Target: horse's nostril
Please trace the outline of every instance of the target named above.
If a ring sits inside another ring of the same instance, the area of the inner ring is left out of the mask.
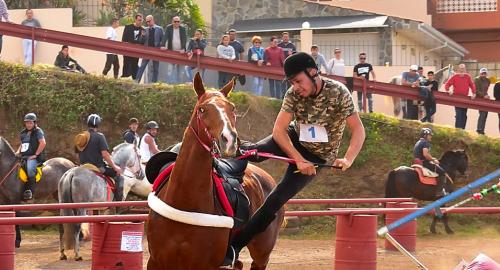
[[[228,139],[223,135],[225,134],[221,134],[221,140],[223,143],[227,143],[228,141]]]

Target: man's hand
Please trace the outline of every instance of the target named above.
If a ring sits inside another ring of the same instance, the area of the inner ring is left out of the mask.
[[[474,94],[472,94],[471,97],[471,99],[475,99],[476,95]]]
[[[33,156],[29,156],[28,159],[31,160],[35,159],[38,157],[35,155],[31,155]]]
[[[307,161],[296,161],[296,165],[298,169],[300,172],[301,173],[305,175],[316,175],[316,169],[313,164]]]
[[[20,158],[21,158],[21,153],[20,152],[16,152],[15,155],[15,157]]]
[[[122,171],[120,167],[116,166],[114,166],[113,169],[116,173],[119,177],[122,173]]]
[[[448,91],[448,92],[450,96],[453,95],[453,91],[451,90]]]
[[[333,166],[343,167],[342,168],[342,170],[343,172],[350,168],[352,164],[352,162],[345,158],[340,158],[342,159],[337,159],[333,162]]]
[[[485,95],[484,98],[486,99],[490,99],[490,96],[489,95]]]

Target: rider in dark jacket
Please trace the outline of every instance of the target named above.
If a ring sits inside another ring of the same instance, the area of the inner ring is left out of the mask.
[[[113,161],[109,152],[109,148],[104,134],[97,131],[98,127],[102,121],[100,116],[96,114],[90,114],[87,119],[88,131],[90,135],[87,146],[81,151],[78,152],[79,156],[80,164],[90,163],[99,168],[104,175],[111,177],[115,180],[115,186],[114,201],[123,201],[123,190],[124,180],[121,175],[122,171]]]
[[[417,163],[421,162],[424,167],[430,170],[439,174],[437,186],[436,197],[440,197],[446,195],[444,190],[445,180],[445,172],[443,168],[439,164],[439,160],[431,156],[430,152],[431,146],[431,142],[433,134],[432,130],[429,128],[423,128],[420,133],[420,139],[416,143],[414,147],[414,158],[416,159]]]
[[[36,181],[37,166],[45,161],[44,148],[45,150],[46,143],[43,130],[37,126],[37,116],[33,113],[27,113],[24,118],[25,129],[20,134],[20,138],[21,144],[16,152],[16,156],[26,160],[26,171],[28,179],[24,186],[23,201],[32,200],[34,196]]]

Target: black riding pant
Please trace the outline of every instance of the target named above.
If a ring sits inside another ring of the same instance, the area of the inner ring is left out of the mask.
[[[263,205],[255,213],[244,228],[233,239],[231,244],[235,249],[240,250],[249,243],[252,238],[257,234],[263,232],[276,217],[276,212],[283,207],[285,203],[303,189],[314,177],[293,172],[297,170],[296,164],[290,164],[287,169],[283,178],[271,192],[266,199]],[[257,149],[260,152],[266,152],[281,156],[287,156],[273,139],[271,135],[255,144],[247,145],[240,147],[245,150]],[[293,127],[289,127],[288,134],[294,146],[301,154],[307,160],[314,163],[325,163],[326,161],[309,152],[299,142],[299,138]],[[253,157],[248,160],[255,162],[260,162],[265,160],[265,158]]]
[[[444,187],[445,181],[445,173],[446,173],[442,167],[427,160],[423,161],[423,166],[428,169],[432,171],[437,173],[439,175],[438,180],[438,188],[441,189]]]
[[[122,201],[123,199],[124,177],[120,175],[120,176],[116,174],[116,172],[110,167],[107,166],[103,168],[103,174],[105,175],[113,178],[115,182],[114,202],[115,201]]]
[[[105,66],[103,71],[103,75],[107,75],[112,66],[113,66],[113,70],[114,78],[116,79],[118,78],[119,70],[119,60],[117,55],[115,54],[106,54],[106,61]]]

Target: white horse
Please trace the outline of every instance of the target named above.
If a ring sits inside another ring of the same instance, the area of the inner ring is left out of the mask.
[[[438,70],[434,73],[435,77],[435,79],[438,83],[438,89],[454,74],[453,67],[451,64],[439,70]],[[403,109],[403,107],[406,107],[406,100],[403,99],[399,97],[392,97],[394,108],[394,116],[399,117],[399,116]],[[398,76],[394,76],[390,79],[389,83],[398,85],[402,85],[402,75],[396,75]]]
[[[61,178],[59,182],[59,203],[100,202],[105,202],[113,198],[114,193],[108,194],[108,190],[107,183],[99,176],[87,168],[81,167],[76,167],[67,171]],[[114,163],[121,168],[125,175],[131,173],[135,179],[140,179],[144,178],[144,172],[141,166],[138,151],[134,144],[123,143],[113,148],[112,157]],[[82,231],[85,239],[88,235],[88,224],[63,224],[63,231],[60,232],[60,260],[66,260],[65,249],[74,249],[76,261],[82,260],[79,251],[79,239],[80,231]],[[61,209],[61,215],[66,216],[82,216],[86,215],[86,209]],[[130,177],[125,177],[125,181]]]

